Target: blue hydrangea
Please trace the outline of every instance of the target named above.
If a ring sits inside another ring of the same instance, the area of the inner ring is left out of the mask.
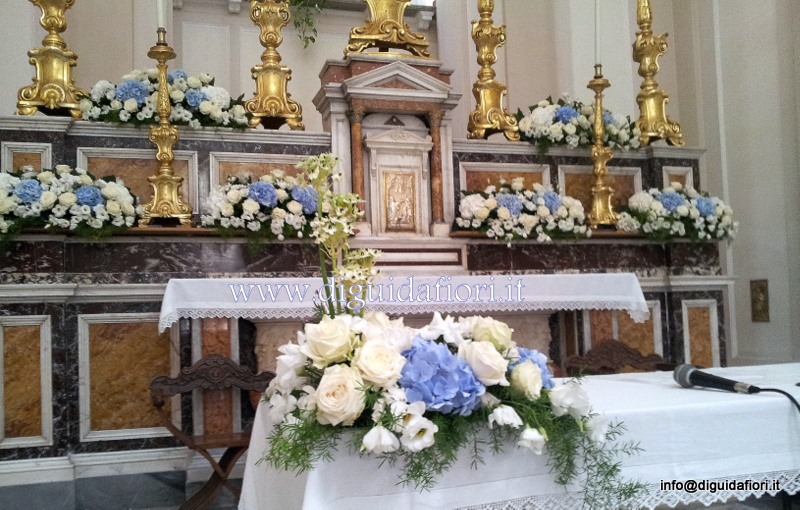
[[[570,120],[579,116],[579,114],[573,107],[569,106],[562,106],[557,110],[555,115],[557,120],[564,124],[568,124]]]
[[[39,183],[35,180],[22,180],[15,186],[14,194],[24,203],[28,204],[39,201],[43,191]]]
[[[182,79],[186,80],[188,78],[188,74],[184,70],[178,69],[177,70],[169,71],[167,77],[169,83],[171,84],[177,79]]]
[[[300,203],[303,207],[303,214],[311,214],[317,211],[318,205],[317,201],[318,195],[315,189],[308,187],[302,187],[298,186],[293,189],[291,194],[293,199]]]
[[[698,197],[696,201],[696,206],[701,216],[710,216],[715,215],[716,211],[716,207],[713,201],[706,197]]]
[[[543,197],[546,207],[550,210],[551,214],[555,214],[562,204],[561,200],[558,194],[550,191],[544,193]]]
[[[522,210],[522,204],[518,196],[514,194],[505,193],[501,193],[496,196],[496,198],[499,207],[506,207],[509,211],[512,216],[519,216]]]
[[[542,379],[543,387],[549,389],[554,387],[553,377],[547,366],[547,358],[544,354],[540,353],[536,350],[530,350],[522,347],[518,347],[520,358],[517,362],[509,365],[509,372],[518,365],[528,360],[529,360],[539,367],[542,373]]]
[[[83,186],[75,192],[78,204],[82,205],[86,205],[90,207],[94,207],[103,203],[103,198],[100,190],[92,186]]]
[[[408,360],[401,372],[400,386],[405,389],[406,397],[410,403],[421,401],[425,403],[426,409],[448,414],[457,413],[463,416],[470,415],[474,409],[480,406],[480,397],[486,390],[484,385],[478,381],[472,369],[465,360],[451,353],[445,344],[427,341],[418,336],[414,339],[412,348],[401,353]]]
[[[194,108],[198,108],[200,104],[204,101],[209,100],[206,96],[201,90],[197,89],[188,89],[185,93],[185,99],[188,104]]]
[[[678,193],[674,192],[667,192],[662,194],[657,198],[667,210],[671,212],[676,212],[677,207],[685,204],[685,200],[683,196]]]
[[[603,111],[603,120],[604,124],[608,125],[614,123],[614,118],[613,114],[607,111]]]
[[[124,103],[127,100],[132,98],[136,99],[137,104],[141,105],[148,96],[150,95],[146,86],[139,81],[133,80],[128,80],[117,86],[116,93],[116,99]]]
[[[275,187],[270,183],[259,181],[249,186],[248,197],[260,204],[269,207],[275,207],[278,201]]]

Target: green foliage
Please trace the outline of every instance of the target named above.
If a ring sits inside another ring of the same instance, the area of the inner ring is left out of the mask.
[[[315,16],[321,13],[323,9],[327,6],[327,0],[290,0],[289,5],[294,8],[292,19],[293,24],[297,32],[299,37],[303,43],[303,47],[307,48],[309,44],[316,42],[317,35],[318,35]]]

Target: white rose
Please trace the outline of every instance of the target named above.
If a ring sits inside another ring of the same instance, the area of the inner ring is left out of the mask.
[[[108,199],[115,199],[119,194],[119,188],[116,184],[108,183],[101,191],[103,196]]]
[[[505,220],[510,219],[511,215],[509,209],[505,207],[500,207],[497,212],[499,218],[503,220]]]
[[[59,196],[58,200],[60,204],[66,207],[70,207],[76,203],[77,199],[76,194],[69,192],[68,193],[64,193]]]
[[[512,407],[505,405],[501,405],[492,411],[488,418],[489,428],[492,429],[495,422],[500,426],[509,426],[514,428],[518,428],[522,426],[523,422],[517,413]]]
[[[535,400],[539,398],[542,388],[542,371],[537,365],[530,360],[527,360],[514,367],[511,373],[511,387],[523,392],[527,398],[531,400]]]
[[[689,214],[689,207],[685,205],[679,205],[681,206],[677,206],[676,211],[679,216],[684,217],[688,216]]]
[[[510,339],[514,330],[510,328],[505,323],[495,320],[490,317],[479,317],[476,321],[473,331],[473,339],[478,342],[491,342],[498,350],[502,352],[515,346],[515,343]]]
[[[204,101],[200,103],[199,108],[200,113],[204,114],[205,115],[210,115],[214,109],[214,104],[209,101]]]
[[[229,203],[224,203],[220,208],[220,212],[223,216],[228,217],[232,216],[234,214],[234,210],[233,205]]]
[[[496,199],[494,198],[490,198],[485,200],[484,206],[490,210],[492,210],[496,208],[498,204]]]
[[[123,106],[125,111],[130,112],[134,112],[138,110],[138,103],[136,99],[134,98],[129,98],[124,102]]]
[[[57,200],[57,195],[50,191],[46,191],[41,194],[39,202],[40,202],[42,207],[46,209],[51,207]]]
[[[553,413],[557,416],[562,416],[567,413],[577,420],[579,420],[588,414],[590,407],[587,395],[577,382],[573,381],[568,382],[551,390],[549,394]]]
[[[37,179],[42,183],[47,184],[51,183],[54,179],[55,178],[55,174],[53,172],[49,171],[42,171],[44,172],[40,172],[37,176]]]
[[[127,216],[133,216],[135,213],[135,209],[131,202],[123,202],[121,205],[122,212]]]
[[[574,135],[576,132],[576,126],[570,123],[564,126],[564,132],[568,135]]]
[[[82,175],[80,175],[80,179],[83,186],[91,186],[93,183],[92,178],[85,174]]]
[[[364,436],[363,443],[363,449],[370,453],[378,455],[394,452],[398,450],[400,445],[399,440],[396,435],[392,433],[387,429],[382,426],[375,426]]]
[[[279,188],[277,189],[276,190],[276,195],[278,200],[282,202],[286,200],[288,197],[288,193],[283,189]]]
[[[476,376],[484,385],[489,386],[495,385],[508,386],[509,384],[505,377],[506,372],[508,368],[508,360],[502,356],[491,342],[483,341],[476,341],[474,342],[463,342],[459,348],[459,357],[465,359],[472,369]]]
[[[8,213],[12,211],[17,207],[18,203],[10,197],[0,197],[0,215]]]
[[[474,217],[479,220],[482,221],[489,217],[490,211],[487,207],[480,207],[474,211]]]
[[[550,211],[548,207],[544,205],[538,205],[536,211],[537,211],[537,215],[544,217],[546,217],[550,215]]]
[[[67,165],[56,165],[55,170],[59,173],[61,174],[66,173],[71,173],[72,171],[71,167]]]
[[[357,369],[341,365],[334,365],[326,368],[317,388],[316,393],[317,419],[322,425],[337,425],[341,423],[346,426],[351,426],[365,408],[365,393],[359,389],[363,386],[363,381]]]
[[[260,204],[254,200],[248,198],[242,203],[243,211],[247,213],[253,214],[260,210]]]
[[[287,213],[284,209],[276,208],[272,210],[272,216],[273,218],[281,220],[285,218]]]
[[[122,211],[122,207],[119,202],[113,200],[109,200],[106,204],[106,209],[110,215],[119,215]]]
[[[200,79],[199,78],[194,76],[191,76],[187,78],[187,83],[188,87],[197,89],[202,87],[202,83]]]
[[[306,343],[301,348],[302,352],[311,359],[315,367],[323,368],[330,364],[346,360],[353,349],[353,337],[350,330],[350,324],[353,316],[341,315],[331,319],[326,317],[318,324],[305,324]]]
[[[236,204],[243,198],[240,193],[239,190],[235,189],[231,189],[226,193],[226,197],[228,201],[232,204]]]
[[[405,358],[394,348],[386,342],[379,340],[372,340],[367,342],[356,351],[352,364],[359,369],[364,379],[379,386],[386,387],[393,385],[400,379],[402,369],[406,362]]]
[[[177,89],[173,89],[170,93],[170,97],[175,103],[179,103],[183,101],[185,97],[185,93]]]
[[[538,430],[530,428],[526,428],[520,436],[518,443],[518,446],[528,448],[534,451],[537,455],[541,455],[543,453],[543,449],[545,445],[546,439]]]
[[[296,215],[297,215],[301,214],[303,210],[303,205],[298,202],[294,200],[291,200],[287,205],[287,209],[292,213]]]

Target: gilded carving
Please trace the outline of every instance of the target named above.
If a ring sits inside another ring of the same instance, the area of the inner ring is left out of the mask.
[[[608,174],[607,164],[613,157],[612,147],[606,147],[603,142],[604,132],[603,114],[597,114],[595,118],[594,130],[595,134],[595,142],[591,150],[591,158],[594,165],[593,174],[595,178],[595,182],[592,188],[592,206],[588,216],[588,221],[592,228],[596,229],[601,225],[615,225],[619,216],[614,210],[612,204],[614,189],[608,185],[605,179]],[[602,76],[602,66],[597,65],[594,79],[590,81],[588,87],[595,92],[595,112],[603,112],[603,91],[610,86],[609,81]]]
[[[389,52],[390,49],[399,49],[407,51],[416,57],[430,59],[431,55],[428,50],[429,42],[425,40],[424,34],[413,32],[404,21],[404,13],[411,0],[362,0],[368,4],[370,12],[370,19],[365,21],[365,25],[351,30],[348,44],[344,52],[345,57],[351,54],[364,53],[369,48],[378,48],[381,55],[408,57],[406,54]]]
[[[416,232],[416,209],[415,205],[416,189],[416,180],[414,174],[397,172],[383,172],[384,190],[385,218],[385,231],[390,232]]]

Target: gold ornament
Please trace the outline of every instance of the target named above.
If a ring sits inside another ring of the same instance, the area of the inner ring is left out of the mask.
[[[602,65],[596,65],[594,78],[587,87],[595,92],[595,116],[594,123],[595,141],[591,151],[591,158],[594,164],[593,174],[595,178],[595,182],[592,188],[592,206],[588,218],[589,225],[595,230],[602,225],[615,225],[619,217],[612,207],[611,200],[615,190],[605,182],[605,178],[608,174],[607,163],[614,157],[611,147],[604,146],[603,93],[610,85],[609,81],[602,76]]]
[[[410,28],[404,21],[404,12],[411,0],[362,0],[368,4],[370,12],[370,19],[365,21],[365,25],[351,30],[348,45],[344,52],[345,57],[355,53],[365,53],[366,48],[375,47],[379,48],[381,56],[389,56],[408,57],[409,55],[400,53],[388,52],[389,49],[401,49],[409,52],[414,56],[428,59],[432,57],[428,49],[429,43],[423,34],[412,32]]]
[[[16,115],[34,115],[37,110],[49,115],[70,116],[76,119],[81,119],[79,94],[89,96],[85,91],[76,87],[72,75],[72,67],[75,67],[78,56],[68,48],[60,34],[66,29],[65,11],[74,5],[75,0],[28,0],[43,11],[39,24],[49,33],[42,41],[43,48],[36,48],[28,52],[30,64],[35,66],[37,72],[32,84],[19,89]]]
[[[183,178],[175,175],[172,166],[174,158],[173,147],[179,139],[178,127],[171,125],[169,120],[171,109],[167,80],[167,61],[176,58],[174,50],[167,44],[165,38],[166,30],[158,27],[158,43],[148,51],[148,57],[157,61],[157,68],[159,72],[159,79],[157,111],[159,118],[159,125],[150,127],[150,141],[156,145],[158,150],[156,158],[160,163],[158,175],[147,177],[153,189],[153,195],[150,203],[144,206],[142,217],[139,221],[140,226],[147,226],[153,218],[177,218],[183,226],[191,226],[192,209],[189,205],[183,203],[179,193],[180,186]]]
[[[484,139],[493,133],[503,132],[507,139],[514,141],[520,140],[520,136],[516,118],[507,111],[503,105],[508,88],[503,84],[494,80],[496,74],[492,67],[497,60],[496,50],[506,42],[505,26],[498,27],[493,25],[492,15],[494,8],[494,0],[478,0],[478,7],[481,18],[480,22],[473,21],[472,37],[475,43],[478,54],[478,63],[482,66],[477,75],[479,79],[474,85],[472,91],[477,103],[476,109],[470,114],[468,124],[468,139]]]
[[[679,124],[670,120],[666,113],[666,104],[670,99],[664,90],[659,89],[655,77],[659,70],[658,58],[668,50],[667,34],[658,37],[654,35],[651,28],[652,22],[652,11],[649,0],[638,0],[637,13],[637,22],[640,28],[633,46],[633,60],[640,64],[638,72],[644,79],[637,97],[637,101],[640,111],[640,117],[635,126],[641,130],[640,139],[644,146],[658,139],[665,139],[669,145],[684,146],[684,141]]]
[[[288,0],[251,0],[250,19],[261,28],[260,43],[266,48],[261,57],[262,64],[251,68],[252,76],[256,83],[257,90],[254,97],[245,102],[244,108],[253,115],[249,123],[252,128],[261,124],[268,129],[277,129],[285,123],[293,130],[305,130],[302,120],[302,107],[297,101],[293,100],[287,90],[287,85],[292,73],[288,67],[280,64],[282,59],[276,48],[283,42],[281,29],[289,23],[291,15],[288,6]]]

